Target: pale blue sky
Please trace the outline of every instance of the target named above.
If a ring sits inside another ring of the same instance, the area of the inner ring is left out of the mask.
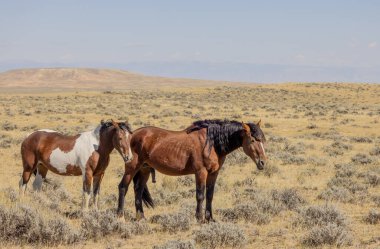
[[[149,72],[148,66],[142,66],[146,62],[167,65],[165,69],[170,74],[170,65],[194,62],[202,64],[213,65],[220,63],[240,63],[252,65],[278,65],[312,67],[364,68],[377,71],[380,66],[380,1],[325,0],[315,1],[245,1],[241,0],[229,1],[129,1],[59,0],[8,1],[0,0],[0,72],[15,67],[51,66],[86,66],[130,68]]]

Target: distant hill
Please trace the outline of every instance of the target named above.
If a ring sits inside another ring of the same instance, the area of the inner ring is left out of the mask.
[[[11,88],[37,88],[52,89],[56,88],[61,89],[84,89],[88,90],[92,89],[96,90],[103,89],[124,89],[162,87],[173,87],[171,86],[182,87],[210,86],[228,83],[224,81],[200,80],[147,76],[122,70],[102,69],[80,68],[40,68],[38,69],[19,69],[7,71],[0,74],[0,89]]]

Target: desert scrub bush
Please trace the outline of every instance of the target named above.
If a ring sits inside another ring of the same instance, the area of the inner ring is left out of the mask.
[[[160,215],[162,214],[151,216],[153,217],[149,220],[153,223],[159,224],[160,226],[160,230],[163,231],[167,231],[170,233],[174,233],[178,231],[186,231],[190,229],[190,212],[182,211],[184,212],[179,212],[171,214],[166,214]]]
[[[357,170],[352,163],[347,163],[349,164],[335,164],[334,166],[336,170],[335,177],[351,177],[355,175]]]
[[[305,203],[306,203],[305,199],[300,195],[296,189],[292,188],[285,188],[287,189],[279,190],[273,190],[271,194],[272,194],[272,198],[273,200],[281,202],[288,209],[293,210],[297,208],[301,205]]]
[[[288,139],[285,137],[273,135],[269,137],[269,142],[280,143],[284,143],[288,142]]]
[[[378,206],[376,207],[380,207],[380,195],[374,195],[376,196],[372,196],[372,201]]]
[[[4,134],[0,134],[0,148],[7,148],[11,147],[11,146],[13,143],[13,138],[8,135]]]
[[[129,238],[133,234],[144,234],[151,233],[151,229],[145,221],[133,222],[128,222],[128,223],[119,220],[114,211],[110,210],[99,211],[97,210],[93,210],[84,213],[81,222],[81,232],[83,236],[88,239],[92,239],[97,240],[102,238],[106,235],[113,234],[119,234],[123,238]]]
[[[339,141],[334,141],[331,145],[323,147],[323,151],[327,153],[328,155],[333,157],[335,156],[342,155],[347,151],[351,150],[352,148],[352,146],[348,144],[344,144],[343,142]]]
[[[365,154],[361,153],[357,153],[356,155],[351,158],[351,161],[355,163],[363,164],[363,165],[372,163],[373,161],[373,159],[369,156]]]
[[[153,196],[157,196],[155,199],[155,204],[159,205],[157,206],[164,205],[168,205],[176,203],[180,200],[182,199],[183,195],[178,191],[170,191],[161,188],[154,191]]]
[[[328,187],[332,187],[334,186],[346,188],[348,190],[353,194],[359,193],[362,194],[366,194],[367,192],[367,186],[351,178],[343,177],[335,177],[331,179],[327,184]]]
[[[191,240],[189,241],[172,240],[160,245],[153,246],[153,248],[151,249],[195,249],[195,245],[194,241]]]
[[[256,186],[255,179],[251,177],[246,177],[245,179],[236,181],[233,185],[235,187],[250,186],[248,187]]]
[[[302,243],[309,246],[320,246],[326,244],[339,246],[348,245],[352,244],[352,237],[350,232],[348,228],[348,222],[346,217],[334,206],[328,204],[320,206],[309,206],[298,210],[298,216],[293,224],[297,226],[299,225],[306,228],[310,229],[306,234],[302,240]]]
[[[380,170],[372,170],[364,172],[358,174],[358,177],[363,178],[364,178],[365,182],[366,183],[370,185],[371,187],[375,187],[379,185],[380,183]]]
[[[18,199],[18,193],[11,187],[9,187],[3,190],[5,194],[6,197],[12,202],[16,202]]]
[[[380,145],[379,145],[375,147],[368,153],[372,156],[380,156]]]
[[[348,222],[346,216],[335,206],[326,204],[324,205],[313,205],[302,208],[297,211],[299,215],[296,219],[294,223],[296,225],[300,225],[307,228],[310,228],[314,226],[319,226],[326,225],[330,223],[333,223],[339,226],[346,227]]]
[[[273,156],[279,158],[282,162],[283,164],[288,165],[294,164],[297,165],[301,165],[306,163],[306,159],[303,157],[291,154],[292,153],[284,152],[281,151],[277,153]]]
[[[225,162],[225,166],[232,166],[236,165],[241,166],[247,163],[251,160],[241,149],[237,149],[239,150],[236,150],[227,156]]]
[[[347,202],[353,202],[355,199],[354,195],[347,189],[343,187],[331,186],[326,189],[319,194],[318,197],[320,199],[328,200],[329,201],[334,200],[346,203]]]
[[[1,128],[6,131],[9,131],[14,130],[18,128],[17,125],[12,123],[8,121],[4,121],[1,125]]]
[[[305,154],[305,151],[307,147],[307,145],[301,142],[300,142],[296,144],[285,143],[283,150],[293,155]]]
[[[351,142],[362,143],[371,143],[374,141],[370,138],[366,137],[351,137],[350,140]]]
[[[240,227],[234,224],[230,223],[211,223],[209,224],[202,225],[200,229],[196,230],[194,233],[196,243],[201,245],[203,249],[204,248],[214,248],[227,247],[225,246],[232,247],[241,247],[245,244],[247,240],[246,236]]]
[[[313,157],[309,157],[306,159],[308,163],[309,163],[315,166],[323,166],[327,164],[327,160],[326,159],[322,157],[312,156]]]
[[[15,243],[28,243],[49,245],[64,244],[73,244],[81,239],[80,233],[73,227],[68,224],[63,218],[59,217],[51,219],[44,218],[38,211],[30,207],[24,206],[17,206],[10,208],[2,206],[0,208],[0,240]]]
[[[305,128],[310,129],[314,129],[318,128],[316,124],[312,123],[310,124]]]
[[[271,214],[263,211],[259,206],[254,203],[250,202],[249,203],[245,203],[236,205],[232,208],[218,209],[217,212],[221,217],[222,222],[223,221],[230,222],[235,222],[240,219],[245,221],[247,222],[251,222],[260,225],[269,223],[271,219]]]
[[[179,185],[188,187],[193,186],[194,186],[195,182],[195,181],[194,177],[187,175],[188,176],[183,176],[177,177],[177,181]]]
[[[349,231],[348,231],[343,227],[337,225],[333,223],[327,223],[329,224],[319,227],[314,227],[304,236],[302,240],[302,244],[312,247],[317,247],[326,244],[330,245],[334,245],[338,247],[344,246],[352,244],[352,236]]]
[[[283,203],[278,200],[275,200],[271,194],[259,192],[256,188],[248,188],[250,189],[245,189],[243,193],[236,193],[235,197],[236,201],[235,205],[231,208],[217,209],[216,211],[221,217],[222,221],[235,222],[238,220],[242,220],[253,223],[258,224],[266,224],[270,222],[272,217],[278,215],[284,208]],[[244,202],[239,201],[244,199]]]
[[[280,172],[279,168],[274,162],[274,160],[270,160],[272,161],[267,161],[269,162],[265,165],[264,169],[259,171],[259,170],[254,171],[254,174],[258,175],[262,174],[268,177],[272,177],[274,175],[279,173]]]
[[[380,212],[374,209],[371,209],[368,214],[364,217],[364,221],[367,223],[372,224],[379,224],[380,222]]]

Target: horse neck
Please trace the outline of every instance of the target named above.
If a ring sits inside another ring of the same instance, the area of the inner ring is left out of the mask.
[[[239,148],[242,147],[243,139],[242,134],[241,136],[241,131],[237,131],[229,135],[228,138],[229,143],[225,152],[221,152],[221,156],[225,156],[229,154]]]
[[[112,134],[113,130],[107,130],[100,134],[100,135],[98,152],[101,157],[105,156],[109,156],[109,154],[113,151],[114,147],[112,140],[114,134]]]

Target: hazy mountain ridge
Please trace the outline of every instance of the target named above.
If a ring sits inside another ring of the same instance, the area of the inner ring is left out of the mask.
[[[224,81],[198,80],[192,79],[170,78],[149,76],[122,70],[85,68],[37,68],[35,69],[19,69],[7,71],[3,73],[0,73],[0,88],[69,88],[92,89],[126,89],[133,88],[156,87],[181,86],[181,87],[192,86],[208,86],[227,83]]]

